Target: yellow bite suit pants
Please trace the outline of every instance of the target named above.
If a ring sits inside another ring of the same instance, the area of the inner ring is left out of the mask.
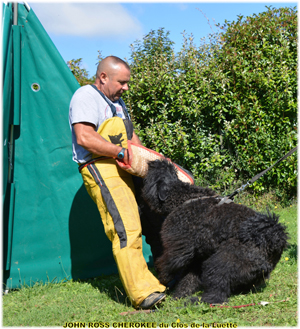
[[[104,227],[107,236],[112,243],[112,250],[123,286],[134,307],[136,307],[147,297],[154,292],[162,292],[166,289],[149,270],[142,251],[142,233],[140,220],[135,195],[134,187],[131,175],[119,167],[113,158],[99,160],[82,168],[81,173],[84,183],[89,194],[98,207]]]

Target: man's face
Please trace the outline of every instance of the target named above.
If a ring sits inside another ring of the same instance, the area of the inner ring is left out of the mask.
[[[107,74],[103,91],[108,98],[113,102],[118,100],[124,92],[128,90],[128,83],[130,79],[130,71],[126,67],[122,65],[118,65],[118,66],[114,68],[111,72]]]

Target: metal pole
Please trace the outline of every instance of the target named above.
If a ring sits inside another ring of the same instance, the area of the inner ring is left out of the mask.
[[[15,2],[13,4],[14,17],[13,18],[13,25],[17,25],[18,23],[18,4],[19,3]]]
[[[10,126],[10,139],[8,143],[8,149],[9,155],[8,153],[9,163],[8,182],[11,183],[12,183],[12,178],[13,162],[12,164],[13,158],[13,152],[14,134],[14,126],[12,123]],[[18,25],[18,4],[19,3],[15,2],[12,4],[13,12],[13,25]]]
[[[29,12],[30,11],[30,7],[27,2],[23,2],[25,7],[26,7],[27,11]]]

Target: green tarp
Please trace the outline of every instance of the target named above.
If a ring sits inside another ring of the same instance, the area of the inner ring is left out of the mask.
[[[3,222],[4,246],[3,250],[4,284],[9,289],[38,282],[60,281],[66,279],[88,278],[118,272],[111,251],[111,244],[105,235],[97,208],[89,197],[83,185],[77,166],[72,160],[71,134],[68,121],[68,107],[72,95],[79,85],[36,16],[33,11],[22,4],[18,4],[18,24],[13,26],[13,17],[12,4],[3,5],[3,168]],[[144,255],[147,262],[152,260],[149,246],[144,242]]]

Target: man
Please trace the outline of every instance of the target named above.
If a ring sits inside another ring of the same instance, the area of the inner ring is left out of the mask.
[[[124,139],[124,134],[117,134],[110,132],[111,126],[115,129],[117,124],[126,122],[118,118],[125,119],[129,117],[121,95],[128,90],[128,83],[130,79],[130,68],[127,63],[115,56],[109,56],[102,60],[97,67],[96,78],[94,85],[83,86],[74,93],[70,105],[69,119],[72,132],[73,160],[79,164],[84,183],[89,194],[97,205],[107,236],[112,243],[113,256],[116,262],[121,280],[126,292],[134,307],[145,309],[151,308],[165,298],[165,286],[161,285],[155,276],[149,271],[142,252],[142,244],[141,225],[137,205],[135,200],[132,176],[118,166],[115,159],[122,160],[125,164],[129,163],[128,153],[121,143]],[[133,130],[131,141],[142,144]]]

